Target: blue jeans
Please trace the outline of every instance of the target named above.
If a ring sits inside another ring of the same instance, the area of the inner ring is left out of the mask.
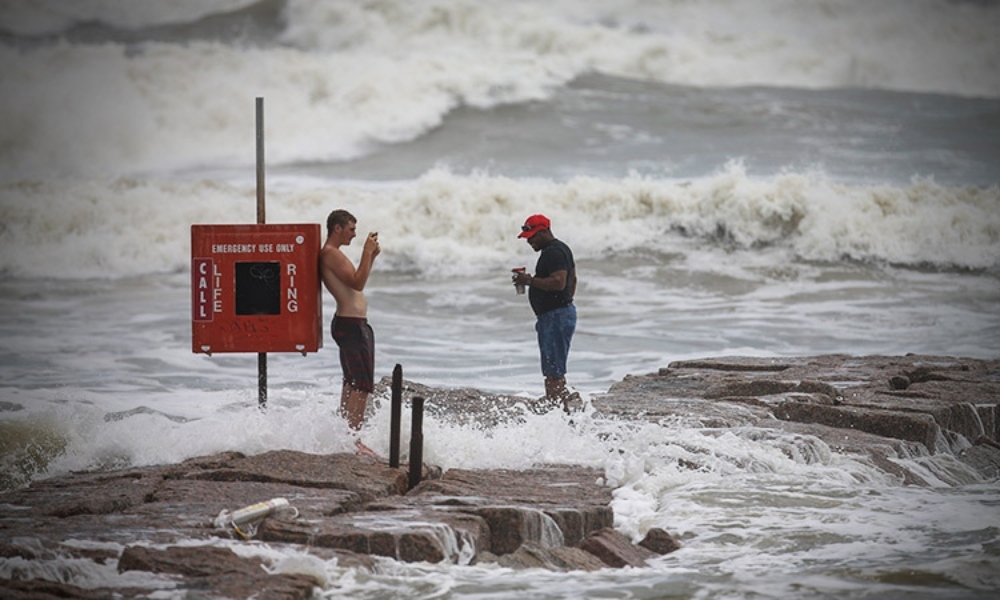
[[[536,329],[541,358],[541,368],[543,376],[561,378],[565,376],[568,353],[577,322],[577,314],[575,306],[569,305],[537,316]]]

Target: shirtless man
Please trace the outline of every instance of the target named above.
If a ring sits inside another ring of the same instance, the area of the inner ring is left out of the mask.
[[[365,241],[361,259],[356,269],[340,248],[350,244],[357,234],[355,217],[345,210],[334,210],[327,219],[328,236],[320,252],[319,261],[322,281],[336,301],[337,309],[331,324],[331,333],[340,350],[340,360],[344,376],[340,408],[340,412],[352,430],[359,431],[364,421],[368,398],[374,387],[374,333],[367,321],[367,301],[363,291],[372,269],[375,257],[380,253],[377,233],[371,231]],[[359,454],[376,455],[357,438],[356,443]]]

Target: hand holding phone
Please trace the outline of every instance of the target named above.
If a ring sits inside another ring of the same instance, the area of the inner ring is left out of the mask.
[[[373,256],[377,256],[380,252],[380,248],[378,240],[378,232],[370,232],[365,242],[364,252],[371,252]]]

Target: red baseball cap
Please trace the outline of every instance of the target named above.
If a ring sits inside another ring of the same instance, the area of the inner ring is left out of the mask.
[[[522,230],[518,237],[519,238],[531,238],[538,232],[543,229],[550,229],[550,220],[545,216],[538,213],[527,218],[521,229]]]

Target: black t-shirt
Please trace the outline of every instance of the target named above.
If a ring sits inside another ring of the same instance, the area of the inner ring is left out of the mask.
[[[563,270],[567,271],[566,286],[560,291],[544,291],[533,287],[529,287],[529,300],[534,313],[538,315],[572,304],[571,292],[574,288],[575,270],[575,264],[572,252],[566,244],[556,238],[542,249],[535,268],[535,277],[547,277],[557,271]]]

